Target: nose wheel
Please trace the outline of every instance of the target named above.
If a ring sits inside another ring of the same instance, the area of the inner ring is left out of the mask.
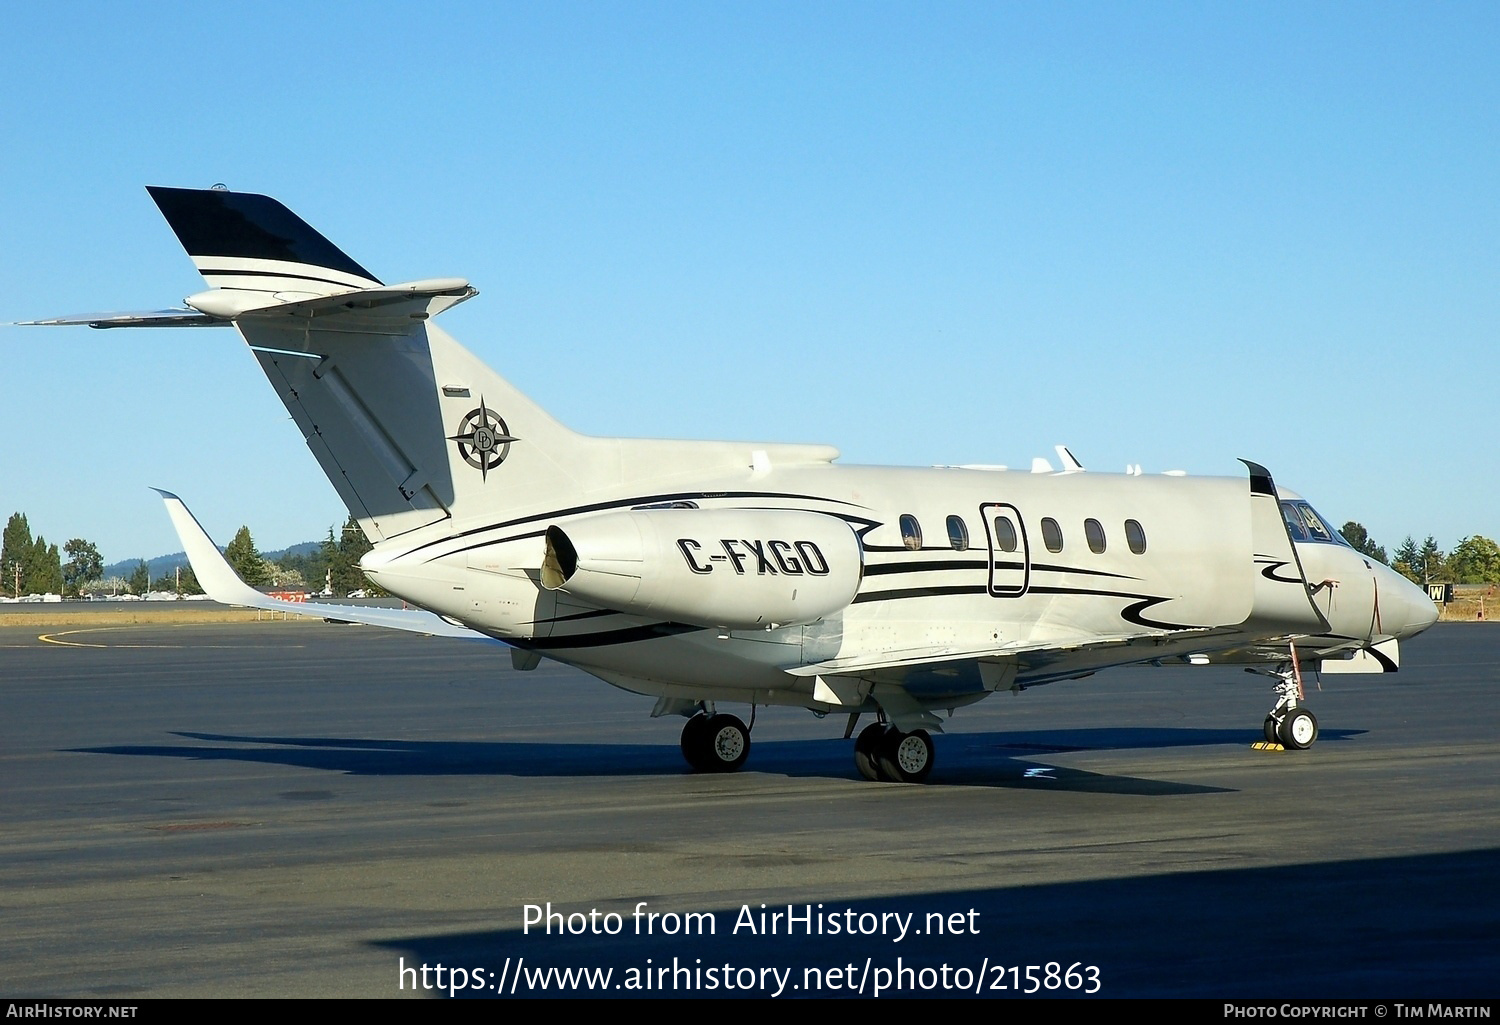
[[[1318,725],[1315,717],[1311,711],[1304,707],[1298,707],[1286,712],[1279,725],[1278,736],[1284,748],[1300,750],[1308,748],[1315,742],[1318,736]]]

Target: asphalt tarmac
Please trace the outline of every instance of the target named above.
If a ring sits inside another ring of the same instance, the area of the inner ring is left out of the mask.
[[[394,996],[543,995],[537,973],[551,968],[599,970],[561,995],[842,996],[1040,995],[1431,999],[1496,997],[1500,981],[1500,755],[1496,742],[1500,627],[1441,624],[1405,647],[1399,675],[1330,677],[1309,698],[1323,735],[1308,752],[1253,751],[1272,697],[1269,681],[1234,670],[1130,668],[960,709],[937,746],[937,766],[928,786],[875,785],[858,779],[841,719],[762,709],[747,769],[730,776],[691,775],[676,748],[681,720],[650,720],[651,703],[548,661],[532,673],[513,672],[505,649],[338,625],[281,622],[129,628],[0,629],[0,993],[7,997]],[[527,905],[550,906],[554,926],[526,925]]]

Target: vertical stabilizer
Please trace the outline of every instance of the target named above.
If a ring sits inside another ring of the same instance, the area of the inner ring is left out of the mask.
[[[338,493],[372,541],[380,542],[421,528],[488,516],[502,518],[507,511],[578,491],[575,478],[598,446],[565,428],[430,322],[433,316],[476,293],[464,280],[439,279],[386,286],[279,202],[262,195],[152,187],[151,194],[212,289],[187,301],[195,309],[212,311],[238,327]]]

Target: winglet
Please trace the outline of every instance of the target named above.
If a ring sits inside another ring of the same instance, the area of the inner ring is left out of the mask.
[[[224,604],[261,607],[263,602],[275,600],[246,584],[232,568],[204,529],[178,496],[164,490],[152,488],[161,496],[200,585],[211,599]]]
[[[161,496],[198,581],[210,598],[224,604],[328,618],[423,634],[503,643],[487,635],[420,609],[396,609],[288,601],[265,594],[246,584],[229,564],[207,533],[178,496],[164,490],[152,488]]]

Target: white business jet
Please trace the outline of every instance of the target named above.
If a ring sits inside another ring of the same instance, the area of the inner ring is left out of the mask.
[[[227,191],[150,188],[150,193],[209,286],[176,310],[64,317],[35,324],[117,327],[234,326],[244,338],[335,488],[374,546],[360,563],[369,578],[419,609],[391,610],[280,602],[243,584],[178,497],[162,493],[200,582],[214,599],[235,604],[317,614],[431,634],[503,640],[522,671],[549,657],[656,700],[653,715],[684,715],[681,750],[695,770],[735,771],[747,760],[752,730],[725,705],[788,705],[847,716],[846,740],[864,713],[875,716],[854,741],[855,765],[867,779],[917,783],[929,777],[943,714],[986,697],[1128,664],[1179,665],[1244,664],[1276,679],[1276,702],[1263,723],[1266,742],[1305,750],[1319,735],[1301,672],[1394,672],[1399,642],[1429,627],[1438,613],[1421,589],[1346,544],[1330,523],[1253,462],[1242,479],[1088,472],[1062,447],[1060,471],[1039,459],[1028,473],[992,467],[893,468],[836,466],[837,450],[826,446],[595,438],[571,432],[433,324],[434,316],[477,294],[460,278],[386,285],[273,198]]]

